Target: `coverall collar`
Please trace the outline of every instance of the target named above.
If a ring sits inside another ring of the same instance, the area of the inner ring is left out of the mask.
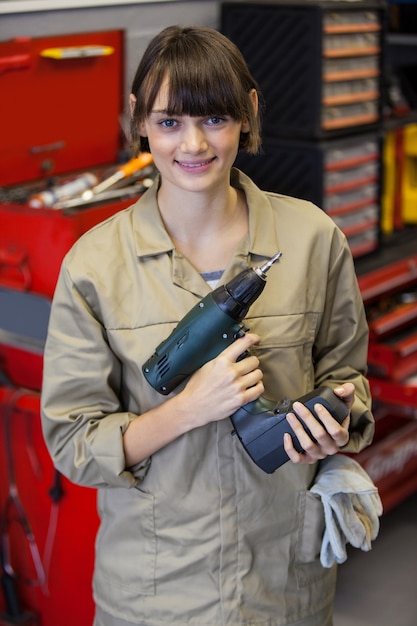
[[[268,213],[271,213],[272,209],[268,199],[247,176],[234,167],[231,172],[231,183],[233,187],[243,190],[246,196],[249,209],[249,237],[242,243],[237,252],[240,257],[241,253],[246,257],[250,255],[264,259],[272,257],[279,249],[278,240],[274,243],[270,241],[271,237],[268,231]],[[165,228],[160,214],[155,212],[156,196],[159,183],[159,177],[157,177],[152,187],[145,192],[141,199],[140,207],[134,214],[134,226],[138,258],[156,255],[174,250],[174,245]]]

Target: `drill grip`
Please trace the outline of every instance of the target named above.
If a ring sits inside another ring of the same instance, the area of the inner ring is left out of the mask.
[[[301,446],[294,432],[286,418],[288,412],[295,412],[293,408],[293,402],[286,400],[278,404],[261,396],[259,399],[240,408],[230,417],[236,434],[253,461],[266,473],[272,473],[290,459],[285,451],[283,441],[285,433],[290,433],[295,449],[299,452],[303,451]],[[315,404],[322,404],[341,425],[349,413],[348,409],[345,403],[337,397],[331,389],[323,386],[308,393],[297,399],[309,409],[316,419],[320,421],[314,409]],[[311,438],[315,440],[307,426],[303,423],[304,428]]]

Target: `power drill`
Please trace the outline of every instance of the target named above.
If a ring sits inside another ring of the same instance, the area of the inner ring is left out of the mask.
[[[195,305],[184,317],[168,337],[158,345],[154,353],[142,367],[143,374],[155,390],[162,394],[167,395],[199,368],[218,355],[248,330],[243,321],[250,307],[261,294],[266,284],[267,271],[283,255],[279,252],[260,267],[245,269],[227,283],[216,288]],[[286,419],[286,414],[290,411],[295,412],[289,399],[278,402],[262,397],[245,405],[230,416],[236,434],[253,461],[267,473],[272,473],[289,459],[283,444],[284,433],[288,432],[292,437],[296,450],[303,451],[294,432]],[[318,403],[323,405],[340,424],[348,416],[348,408],[328,387],[320,387],[297,399],[318,419],[313,406]],[[312,437],[305,424],[306,432]]]

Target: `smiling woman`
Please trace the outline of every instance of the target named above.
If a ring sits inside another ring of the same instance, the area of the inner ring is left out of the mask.
[[[263,191],[232,165],[239,150],[256,153],[260,144],[258,89],[238,48],[212,28],[171,26],[153,38],[139,64],[131,89],[132,141],[134,151],[149,150],[160,173],[154,184],[134,205],[83,235],[64,259],[53,302],[45,351],[42,410],[45,439],[58,469],[75,482],[98,489],[100,517],[94,583],[96,606],[95,626],[209,625],[214,626],[331,626],[336,567],[323,568],[317,551],[302,547],[320,545],[324,521],[323,507],[310,491],[322,459],[343,450],[356,452],[371,441],[374,427],[366,378],[367,326],[350,250],[343,234],[321,209],[301,200]],[[268,272],[268,283],[250,312],[250,332],[236,332],[236,339],[163,399],[146,379],[141,367],[182,318],[210,292],[213,273],[226,284],[240,272],[264,264],[279,251],[283,254]],[[319,422],[304,403],[287,417],[300,444],[298,452],[291,437],[279,442],[289,461],[268,477],[251,459],[232,432],[230,417],[237,409],[260,398],[300,397],[320,385],[330,387],[346,405],[348,415],[341,425],[318,403]]]

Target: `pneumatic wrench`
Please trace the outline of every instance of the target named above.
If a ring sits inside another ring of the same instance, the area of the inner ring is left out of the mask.
[[[280,251],[260,267],[245,269],[227,283],[216,288],[193,307],[184,317],[168,337],[158,345],[154,353],[142,367],[143,374],[154,389],[164,395],[168,394],[208,361],[213,359],[247,330],[242,322],[250,307],[263,291],[266,283],[266,274],[270,268],[281,256]],[[265,472],[272,473],[289,459],[283,444],[284,433],[289,433],[292,437],[295,448],[301,453],[302,449],[294,432],[286,419],[289,410],[295,413],[292,402],[286,399],[278,402],[262,397],[243,406],[230,416],[236,434],[253,461]],[[340,424],[348,416],[348,409],[329,387],[320,387],[299,398],[298,401],[305,405],[318,420],[313,406],[318,403],[324,406]],[[307,427],[303,424],[307,432],[312,436]]]

